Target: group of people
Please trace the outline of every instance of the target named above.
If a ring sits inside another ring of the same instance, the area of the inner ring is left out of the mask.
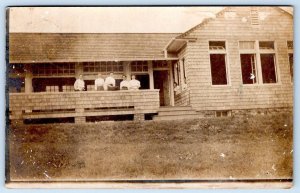
[[[131,80],[129,76],[127,76],[123,75],[122,77],[123,79],[120,84],[120,87],[116,86],[116,81],[113,76],[113,73],[110,73],[109,76],[104,79],[102,76],[102,74],[98,74],[98,77],[95,81],[95,89],[96,91],[107,90],[112,90],[110,91],[117,90],[138,90],[140,87],[140,81],[136,80],[136,79],[135,75],[131,75]],[[74,86],[74,90],[77,91],[84,91],[85,89],[85,83],[82,75],[79,75],[78,79],[75,81]]]

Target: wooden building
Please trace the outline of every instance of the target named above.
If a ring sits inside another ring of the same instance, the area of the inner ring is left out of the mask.
[[[135,120],[144,120],[147,115],[159,114],[156,118],[168,119],[179,118],[170,111],[181,111],[182,117],[217,116],[226,116],[260,112],[264,113],[281,111],[286,110],[291,112],[293,105],[293,14],[277,7],[228,7],[219,12],[215,18],[208,19],[184,33],[180,34],[161,33],[149,34],[88,34],[20,33],[9,33],[9,103],[10,119],[74,118],[77,123],[84,122],[90,117],[120,115],[134,115]],[[135,74],[141,82],[141,89],[137,91],[93,91],[95,78],[99,72],[105,75],[113,71],[118,84],[123,74],[128,75]],[[87,91],[79,92],[72,92],[75,79],[79,74],[83,75]],[[171,106],[164,109],[160,106]]]

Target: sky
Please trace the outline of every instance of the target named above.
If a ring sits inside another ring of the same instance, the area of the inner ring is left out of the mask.
[[[210,17],[214,17],[216,13],[223,9],[222,7],[218,7],[213,7],[20,7],[10,8],[9,17],[9,32],[42,33],[183,33],[201,22],[205,18]]]

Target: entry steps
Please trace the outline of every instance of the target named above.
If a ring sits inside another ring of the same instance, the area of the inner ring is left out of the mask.
[[[191,106],[168,106],[164,107],[160,107],[158,111],[158,115],[153,116],[153,120],[174,120],[191,119],[196,119],[200,117],[200,115],[194,110],[193,110]]]

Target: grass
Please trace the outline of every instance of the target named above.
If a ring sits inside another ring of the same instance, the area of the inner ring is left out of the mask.
[[[281,179],[292,178],[292,138],[293,129],[292,116],[288,114],[280,114],[276,115],[260,115],[241,118],[237,117],[176,121],[117,122],[113,123],[109,122],[82,124],[83,125],[67,124],[35,125],[11,125],[9,138],[10,176],[10,181],[47,180],[55,181],[60,180],[91,180],[148,179],[229,179]]]

